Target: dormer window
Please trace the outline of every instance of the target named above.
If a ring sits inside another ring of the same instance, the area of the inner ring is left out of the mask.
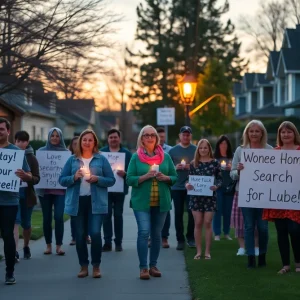
[[[32,106],[33,101],[32,100],[32,93],[33,95],[32,89],[28,89],[26,86],[25,91],[25,105]]]

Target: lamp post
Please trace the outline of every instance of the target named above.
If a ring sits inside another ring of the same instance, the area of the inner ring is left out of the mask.
[[[178,82],[178,86],[180,94],[181,100],[183,103],[185,107],[185,125],[190,126],[190,121],[189,110],[194,100],[195,94],[196,92],[197,82],[196,78],[193,75],[189,74],[185,74]]]

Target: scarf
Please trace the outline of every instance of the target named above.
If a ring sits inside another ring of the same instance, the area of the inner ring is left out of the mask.
[[[54,127],[49,130],[47,143],[45,144],[47,145],[41,148],[37,150],[41,151],[70,151],[66,148],[65,143],[63,137],[62,131],[58,128]],[[58,134],[60,138],[60,142],[59,145],[52,145],[50,141],[51,136],[54,130],[55,131],[58,133]]]
[[[155,149],[155,155],[151,157],[149,156],[144,152],[144,148],[140,147],[138,148],[137,153],[138,156],[140,161],[147,164],[152,165],[157,164],[155,165],[159,165],[163,162],[164,158],[164,152],[161,146],[159,145],[157,145]]]

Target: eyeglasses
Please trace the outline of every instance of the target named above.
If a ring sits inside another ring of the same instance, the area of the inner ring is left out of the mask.
[[[156,134],[144,134],[143,137],[147,138],[145,139],[156,138],[157,137]]]

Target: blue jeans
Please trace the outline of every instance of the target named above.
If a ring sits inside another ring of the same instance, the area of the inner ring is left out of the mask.
[[[101,230],[103,219],[105,215],[99,214],[93,214],[92,211],[91,196],[79,196],[79,205],[78,212],[77,216],[72,216],[71,218],[74,222],[76,230],[76,248],[80,266],[89,266],[88,249],[86,241],[86,237],[88,234],[88,225],[90,225],[91,247],[91,264],[95,267],[99,267],[101,261],[102,249],[102,245]]]
[[[168,211],[167,214],[163,228],[161,234],[162,238],[166,238],[166,240],[169,236],[169,231],[171,222],[171,218],[170,211]]]
[[[116,245],[120,245],[122,244],[123,234],[123,209],[124,205],[125,195],[124,193],[114,193],[110,192],[109,194],[108,192],[108,214],[104,216],[103,224],[103,228],[105,244],[111,245],[112,243],[113,232],[112,219],[112,212],[113,210],[114,222],[114,230],[115,240],[114,240]]]
[[[257,226],[259,241],[259,254],[264,254],[267,252],[268,238],[268,221],[262,220],[263,209],[259,208],[249,208],[241,207],[242,211],[244,220],[244,230],[245,246],[247,250],[247,255],[255,255],[255,230]]]
[[[149,266],[152,267],[157,265],[157,260],[160,252],[161,244],[161,232],[165,222],[167,212],[160,212],[160,207],[150,207],[150,211],[134,211],[135,216],[138,228],[137,249],[140,265],[139,264],[140,269],[147,269],[148,267],[148,239],[151,232],[150,262]]]
[[[75,219],[73,218],[72,217],[70,221],[71,231],[71,236],[73,241],[76,241],[76,228]],[[88,230],[88,235],[90,235],[90,228],[91,226],[89,221],[87,232]]]
[[[63,220],[64,213],[65,199],[65,195],[60,195],[46,194],[42,197],[40,197],[40,201],[42,209],[43,217],[43,228],[46,244],[52,244],[52,208],[54,205],[55,234],[56,245],[62,245],[63,241],[64,227],[64,218]]]
[[[230,227],[231,215],[233,200],[233,194],[229,194],[225,193],[225,188],[221,188],[217,190],[217,210],[215,214],[214,213],[213,224],[213,230],[215,235],[217,236],[221,235],[221,221],[223,215],[223,231],[224,235],[229,235],[230,231]]]

